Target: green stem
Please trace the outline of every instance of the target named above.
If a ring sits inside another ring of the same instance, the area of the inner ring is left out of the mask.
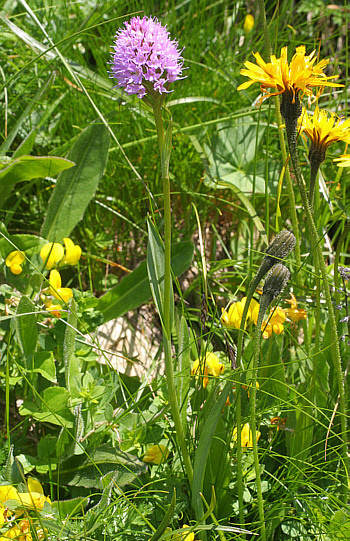
[[[263,320],[267,307],[265,302],[261,299],[258,319],[256,328],[254,334],[254,347],[253,354],[252,377],[250,389],[250,426],[252,435],[253,451],[254,465],[256,478],[256,482],[258,505],[260,525],[260,541],[266,541],[266,531],[264,511],[264,504],[263,500],[259,461],[257,439],[256,432],[257,428],[256,423],[256,394],[257,390],[256,386],[257,382],[259,356],[261,331]]]
[[[170,149],[166,149],[166,145],[161,110],[161,103],[156,98],[152,100],[152,105],[154,114],[161,160],[161,171],[163,183],[164,201],[164,247],[165,251],[164,268],[164,295],[163,318],[163,335],[165,362],[165,368],[170,404],[177,437],[177,441],[181,451],[188,479],[191,486],[193,479],[193,470],[185,439],[177,397],[174,376],[171,343],[171,328],[172,324],[171,317],[172,288],[171,275],[171,209],[170,186],[169,171]]]
[[[345,504],[347,501],[347,485],[348,481],[347,432],[346,407],[344,380],[336,321],[328,280],[327,271],[322,252],[322,248],[318,240],[317,230],[306,192],[304,182],[301,173],[297,150],[296,137],[296,127],[285,118],[287,136],[293,169],[298,185],[303,207],[306,215],[308,230],[312,251],[320,269],[323,283],[324,294],[328,311],[331,335],[331,346],[332,358],[336,374],[339,394],[339,409],[341,425],[341,432],[340,437],[342,441],[340,448],[340,453],[342,461],[344,465],[344,473],[341,479],[341,499]]]
[[[290,204],[290,208],[292,227],[293,232],[296,238],[295,254],[296,266],[298,270],[301,268],[301,257],[298,218],[297,217],[295,199],[292,180],[288,167],[286,167],[285,174],[288,197]],[[278,96],[274,96],[274,101],[276,117],[278,128],[278,133],[283,163],[286,164],[288,160],[288,155],[283,132],[283,122],[280,110],[280,104]],[[260,16],[261,16],[266,50],[271,54],[272,50],[266,18],[266,16],[264,0],[258,0]],[[297,284],[302,289],[302,277],[299,271],[296,275]]]

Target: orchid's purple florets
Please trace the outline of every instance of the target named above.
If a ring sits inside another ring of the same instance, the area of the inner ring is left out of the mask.
[[[125,22],[125,29],[119,29],[115,37],[114,53],[112,53],[110,77],[118,79],[118,87],[122,87],[128,94],[136,94],[141,98],[146,95],[150,87],[160,94],[169,92],[168,85],[181,77],[183,62],[177,41],[169,39],[169,33],[156,18],[141,17],[134,17],[129,22]]]

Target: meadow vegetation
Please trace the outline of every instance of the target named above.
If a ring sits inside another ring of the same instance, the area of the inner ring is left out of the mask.
[[[1,100],[0,167],[0,541],[67,540],[129,541],[260,540],[347,541],[350,537],[349,478],[349,246],[350,132],[348,68],[350,9],[346,1],[301,0],[276,2],[179,0],[111,1],[5,0],[0,10]],[[133,16],[147,29],[154,16],[166,30],[159,40],[164,51],[169,38],[174,71],[158,86],[141,71],[144,90],[119,87],[120,69],[115,67],[119,36]],[[136,342],[136,355],[101,344],[101,335],[112,322],[126,324]],[[140,333],[152,352],[145,358],[138,346]]]

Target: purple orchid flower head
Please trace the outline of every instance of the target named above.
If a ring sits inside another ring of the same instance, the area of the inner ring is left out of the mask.
[[[167,29],[155,18],[145,16],[141,19],[137,16],[124,23],[125,27],[118,30],[116,34],[110,63],[111,69],[109,76],[118,80],[117,86],[123,88],[127,94],[137,94],[140,99],[149,94],[157,95],[170,92],[169,87],[170,83],[182,78],[183,60],[176,40],[171,40]]]

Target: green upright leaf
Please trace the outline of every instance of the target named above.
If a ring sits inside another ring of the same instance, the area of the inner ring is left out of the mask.
[[[37,324],[37,318],[35,312],[35,304],[26,296],[22,296],[17,308],[16,315],[16,333],[19,344],[23,354],[26,360],[30,359],[35,351],[38,337]]]
[[[98,299],[97,309],[103,314],[105,322],[120,317],[128,311],[136,308],[148,301],[152,295],[149,283],[146,261],[143,261],[133,272],[127,275],[112,289]],[[190,266],[193,255],[193,244],[190,241],[178,243],[172,245],[172,257],[171,262],[173,274],[178,277],[181,274]]]
[[[104,125],[95,123],[91,125],[84,130],[78,138],[69,153],[68,158],[76,163],[76,167],[72,170],[63,173],[59,176],[49,204],[46,217],[42,229],[42,236],[50,241],[62,242],[63,237],[68,237],[75,226],[82,218],[86,208],[94,195],[107,163],[110,134]]]
[[[164,277],[165,259],[164,246],[152,222],[148,219],[148,226],[149,240],[147,252],[147,264],[149,280],[153,298],[160,318],[164,327],[163,314],[164,316],[164,305],[166,301],[164,298]],[[174,307],[174,300],[172,284],[171,283],[170,292],[170,329],[172,326]]]
[[[186,319],[182,315],[180,322],[179,328],[178,359],[179,369],[176,375],[176,383],[178,390],[179,403],[180,407],[180,412],[184,433],[186,433],[187,415],[187,408],[188,394],[190,383],[190,341],[188,328]]]

